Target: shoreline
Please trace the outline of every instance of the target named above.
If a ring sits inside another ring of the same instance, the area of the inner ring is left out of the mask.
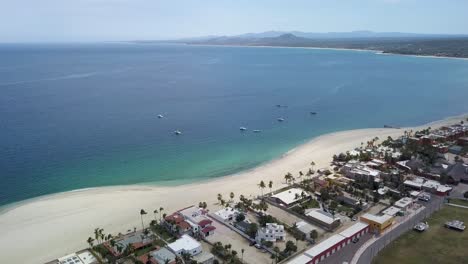
[[[444,56],[428,55],[406,54],[398,53],[386,52],[382,50],[363,49],[351,48],[338,48],[324,47],[292,46],[283,46],[261,45],[233,45],[211,44],[194,44],[182,43],[182,44],[190,46],[223,47],[234,47],[257,48],[280,48],[303,49],[326,50],[347,51],[366,52],[373,53],[377,55],[393,55],[413,57],[421,58],[444,59],[453,59],[462,60],[466,61],[468,58],[464,57],[456,57]]]
[[[463,120],[468,116],[464,114],[409,128],[369,128],[334,132],[316,137],[273,160],[251,169],[228,175],[197,182],[174,186],[140,185],[142,184],[87,188],[42,196],[12,204],[0,212],[0,246],[7,252],[0,257],[0,262],[13,263],[32,263],[45,262],[78,250],[87,247],[86,238],[92,234],[95,227],[102,227],[107,232],[113,233],[124,232],[140,225],[139,210],[142,208],[150,212],[161,207],[165,208],[164,213],[171,213],[176,210],[203,201],[207,202],[210,210],[217,210],[219,206],[215,205],[217,192],[226,197],[232,190],[237,197],[241,194],[252,197],[261,193],[257,185],[260,180],[274,182],[274,190],[283,187],[283,175],[290,172],[294,175],[309,168],[312,160],[316,163],[316,169],[328,166],[333,154],[337,154],[358,147],[360,143],[378,136],[382,139],[402,135],[405,129],[421,129],[429,126],[436,127]],[[20,250],[12,241],[17,241],[18,237],[25,237]],[[149,213],[144,222],[148,222],[154,217]],[[28,254],[22,254],[26,250]]]

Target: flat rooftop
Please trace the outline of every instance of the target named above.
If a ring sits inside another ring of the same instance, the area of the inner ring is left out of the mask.
[[[305,252],[304,254],[309,257],[314,258],[314,257],[319,255],[333,246],[339,243],[345,239],[345,237],[341,235],[337,234],[336,234],[321,242],[315,246]]]
[[[311,261],[312,261],[312,258],[311,258],[304,254],[302,254],[288,262],[286,263],[291,264],[306,264]]]
[[[401,209],[394,206],[392,206],[386,209],[382,212],[384,214],[394,216],[399,212],[400,212]]]
[[[298,188],[292,188],[274,195],[272,197],[280,200],[289,205],[290,204],[291,204],[302,199],[301,193],[302,194],[303,192],[306,196],[310,196],[307,192],[302,189]]]
[[[369,220],[377,223],[382,224],[387,221],[393,218],[393,216],[384,214],[385,215],[375,215],[367,213],[363,215],[362,214],[361,218],[367,219]]]
[[[340,235],[347,238],[351,237],[364,229],[370,225],[366,224],[368,223],[358,222],[353,225],[349,227],[338,234]]]
[[[335,221],[339,219],[340,218],[335,217],[335,218],[330,214],[319,209],[317,210],[313,210],[307,213],[306,215],[321,221],[327,224],[331,224]]]
[[[191,237],[187,235],[183,235],[183,236],[175,241],[175,242],[168,244],[168,247],[174,251],[177,252],[182,251],[180,250],[191,251],[199,247],[201,247],[201,244],[197,241]]]

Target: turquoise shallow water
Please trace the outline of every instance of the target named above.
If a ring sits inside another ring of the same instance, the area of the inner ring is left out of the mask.
[[[277,157],[294,147],[316,136],[333,131],[370,127],[381,127],[385,124],[403,126],[420,124],[450,116],[468,112],[468,61],[381,55],[368,52],[280,48],[209,47],[198,46],[118,44],[66,44],[60,45],[0,45],[0,180],[3,187],[0,193],[0,205],[57,192],[89,187],[141,183],[178,184],[221,176],[250,168]],[[184,133],[177,137],[172,133],[177,128]],[[244,134],[239,131],[240,125],[249,128]],[[252,129],[261,129],[263,133],[251,133]],[[319,115],[311,116],[309,111],[317,111]],[[166,115],[163,119],[156,118],[159,113]],[[286,118],[284,122],[277,122],[278,117]],[[277,103],[289,106],[278,108]]]

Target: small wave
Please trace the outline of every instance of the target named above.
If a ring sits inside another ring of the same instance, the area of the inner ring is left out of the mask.
[[[90,77],[99,74],[96,72],[89,72],[91,73],[73,74],[72,74],[61,76],[56,77],[39,79],[31,80],[20,81],[14,82],[4,83],[0,83],[0,86],[8,86],[15,85],[32,83],[50,81],[62,80],[71,79],[77,79]]]

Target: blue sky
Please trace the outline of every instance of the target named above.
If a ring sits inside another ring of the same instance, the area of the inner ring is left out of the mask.
[[[57,41],[90,41],[113,40],[161,39],[208,35],[229,35],[272,30],[295,30],[311,32],[320,32],[366,30],[385,32],[468,34],[468,0],[287,0],[121,0],[0,0],[0,42]]]

